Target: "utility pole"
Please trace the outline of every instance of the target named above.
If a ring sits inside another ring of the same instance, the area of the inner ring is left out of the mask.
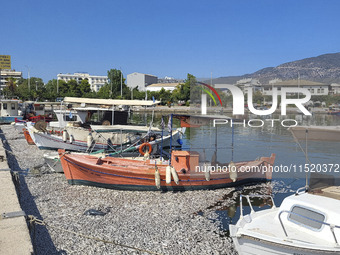
[[[300,74],[298,71],[298,88],[300,88]],[[301,98],[299,97],[300,93],[298,91],[298,99]]]
[[[30,93],[30,67],[26,65],[26,66],[28,70],[28,89]]]
[[[122,75],[122,71],[120,66],[121,78],[121,98],[123,98],[122,95],[122,79],[123,81]]]

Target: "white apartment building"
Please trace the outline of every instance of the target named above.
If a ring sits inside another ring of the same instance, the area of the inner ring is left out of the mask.
[[[100,88],[104,86],[107,82],[108,84],[108,78],[107,76],[103,76],[91,75],[87,73],[80,73],[68,74],[70,73],[64,74],[61,73],[57,75],[57,79],[60,80],[67,82],[71,80],[75,80],[79,83],[83,80],[87,80],[91,87],[91,90],[95,92],[98,92]]]
[[[11,78],[18,79],[22,78],[22,72],[16,71],[15,70],[1,69],[0,82],[0,88],[1,90],[5,88],[6,87],[8,82],[8,78]]]
[[[334,83],[333,83],[329,86],[331,87],[330,92],[330,94],[340,94],[340,84]]]
[[[127,76],[127,86],[133,89],[133,88],[137,87],[139,91],[145,91],[147,86],[154,84],[158,82],[158,77],[151,75],[134,72],[135,73],[129,74]]]
[[[263,95],[272,95],[272,89],[277,87],[278,91],[278,95],[281,95],[281,88],[284,87],[297,87],[304,88],[308,89],[311,93],[311,95],[328,95],[329,93],[329,85],[317,82],[310,81],[306,80],[285,80],[287,81],[269,82],[270,84],[266,85],[262,85],[262,91]]]

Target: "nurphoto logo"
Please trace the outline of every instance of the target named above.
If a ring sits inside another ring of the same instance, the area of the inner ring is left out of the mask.
[[[293,87],[295,88],[281,88],[281,115],[286,115],[286,111],[287,105],[291,104],[296,106],[304,115],[312,115],[305,107],[303,104],[308,102],[311,98],[311,94],[309,90],[304,88]],[[252,88],[246,88],[247,94],[247,100],[248,108],[252,114],[264,116],[274,113],[277,108],[278,104],[278,93],[277,88],[273,88],[273,99],[272,108],[265,110],[259,110],[254,108],[253,101],[253,92]],[[244,115],[244,105],[245,103],[243,91],[235,85],[229,85],[225,84],[222,88],[227,89],[231,92],[233,99],[233,115]],[[207,98],[206,94],[202,94],[201,99],[201,114],[207,114]],[[287,94],[291,94],[294,93],[301,93],[306,96],[303,98],[287,98]],[[206,84],[199,83],[209,87],[215,94],[218,98],[222,107],[222,103],[220,97],[217,92],[214,88]],[[211,92],[207,93],[212,97]]]

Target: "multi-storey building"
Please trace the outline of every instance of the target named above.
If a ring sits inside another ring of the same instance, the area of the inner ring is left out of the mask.
[[[91,90],[95,92],[98,92],[100,88],[104,86],[107,82],[108,84],[108,78],[107,76],[103,76],[91,75],[87,73],[80,73],[68,74],[70,73],[64,74],[61,73],[57,75],[57,79],[60,80],[67,82],[71,80],[75,80],[79,83],[83,80],[87,80],[91,87]]]
[[[282,81],[278,80],[277,82],[271,82],[270,84],[266,85],[262,85],[262,93],[265,95],[272,95],[272,91],[274,87],[278,89],[278,95],[281,95],[281,88],[284,87],[294,87],[305,88],[309,90],[312,96],[317,95],[328,95],[329,93],[329,85],[327,84],[316,82],[305,80],[288,80]]]
[[[133,89],[137,87],[139,91],[145,91],[147,86],[158,82],[158,77],[151,75],[134,72],[135,73],[129,74],[127,76],[127,86]]]
[[[15,70],[1,69],[0,82],[0,88],[1,90],[6,87],[8,82],[9,78],[19,79],[22,78],[22,72],[16,71]]]

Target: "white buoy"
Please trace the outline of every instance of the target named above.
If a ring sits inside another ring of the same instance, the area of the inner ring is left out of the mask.
[[[72,144],[74,140],[74,139],[73,135],[70,135],[70,143]]]
[[[170,166],[171,174],[174,180],[174,181],[178,186],[179,182],[179,178],[177,173],[174,167],[172,166]]]
[[[158,190],[159,188],[160,190],[161,185],[160,174],[156,165],[155,172],[155,184]]]
[[[234,163],[233,162],[232,160],[229,164],[228,169],[229,167],[229,176],[230,178],[234,183],[237,179],[237,169]]]
[[[93,138],[90,132],[89,135],[87,137],[87,145],[89,149],[92,145],[93,141]]]
[[[210,168],[210,164],[204,163],[203,168],[204,166],[205,176],[206,181],[210,181],[210,174],[211,176],[210,170],[211,166]]]
[[[166,168],[166,183],[169,184],[171,183],[171,167],[168,165]]]
[[[68,134],[66,130],[64,130],[63,132],[62,139],[63,137],[63,142],[67,143],[65,142],[67,142]]]
[[[146,160],[150,159],[150,155],[148,151],[146,151],[146,153],[144,155],[143,159]]]

